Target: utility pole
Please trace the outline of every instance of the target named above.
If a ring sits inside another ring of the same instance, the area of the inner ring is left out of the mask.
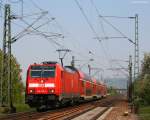
[[[139,74],[139,44],[138,33],[139,35],[138,30],[138,14],[136,14],[135,17],[135,47],[134,60],[134,79],[135,81],[138,76]]]
[[[128,101],[131,102],[132,102],[133,94],[133,90],[132,77],[132,56],[130,54],[129,59],[129,76],[128,89]]]
[[[7,76],[9,71],[8,70],[8,57],[7,52],[8,54],[8,50],[7,48],[10,48],[10,44],[9,47],[8,46],[9,42],[8,42],[11,36],[10,33],[11,35],[10,24],[10,5],[5,5],[5,11],[4,15],[5,13],[4,24],[3,39],[3,51],[2,62],[2,66],[1,81],[1,106],[8,106],[9,100],[9,89],[10,87],[8,83],[9,83],[9,79],[7,78],[6,80],[6,76]],[[9,51],[10,53],[10,50]]]
[[[13,107],[12,98],[12,86],[11,69],[11,15],[10,6],[11,5],[7,4],[5,6],[5,12],[4,25],[3,42],[3,49],[2,64],[1,81],[1,106],[4,107],[8,107],[10,112],[14,112],[15,108]]]

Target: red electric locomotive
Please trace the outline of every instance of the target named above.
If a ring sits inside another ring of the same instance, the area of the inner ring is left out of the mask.
[[[30,65],[27,71],[26,88],[26,103],[30,105],[28,106],[35,107],[40,110],[43,107],[56,107],[63,104],[77,102],[83,101],[87,99],[96,99],[105,96],[107,93],[107,89],[105,85],[99,83],[94,79],[93,79],[75,68],[71,66],[62,67],[61,65],[56,62],[44,62],[41,64],[34,64]]]

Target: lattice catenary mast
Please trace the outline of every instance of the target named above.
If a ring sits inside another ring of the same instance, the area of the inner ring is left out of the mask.
[[[139,45],[138,32],[138,14],[136,14],[135,17],[135,47],[134,60],[134,80],[138,77],[139,73]]]

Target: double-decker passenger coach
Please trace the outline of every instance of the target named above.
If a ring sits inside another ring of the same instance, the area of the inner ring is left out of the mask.
[[[26,103],[30,105],[28,106],[35,107],[39,110],[42,108],[46,108],[57,107],[66,104],[71,104],[75,102],[79,102],[87,100],[91,100],[99,98],[104,96],[107,94],[107,90],[106,86],[97,82],[96,79],[92,78],[75,68],[76,67],[68,66],[62,67],[59,63],[55,62],[44,62],[41,64],[34,64],[30,65],[27,71],[26,86]]]

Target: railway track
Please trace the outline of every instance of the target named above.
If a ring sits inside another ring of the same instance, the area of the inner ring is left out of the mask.
[[[87,104],[80,105],[72,107],[70,107],[59,109],[49,111],[45,112],[28,112],[20,113],[10,114],[6,116],[0,117],[0,119],[5,120],[34,120],[32,119],[37,120],[46,120],[50,119],[53,120],[57,120],[59,118],[66,116],[73,115],[73,114],[75,115],[86,112],[94,108],[96,106],[87,103]]]
[[[70,120],[72,119],[77,120],[77,117],[87,113],[91,114],[90,111],[94,111],[95,108],[95,111],[101,111],[94,116],[89,119],[90,120],[95,120],[99,117],[104,113],[118,101],[120,100],[120,97],[108,97],[106,98],[101,100],[90,102],[83,104],[77,105],[79,106],[75,106],[64,108],[58,109],[45,112],[33,112],[17,113],[8,115],[4,117],[0,117],[0,119],[5,120]]]

